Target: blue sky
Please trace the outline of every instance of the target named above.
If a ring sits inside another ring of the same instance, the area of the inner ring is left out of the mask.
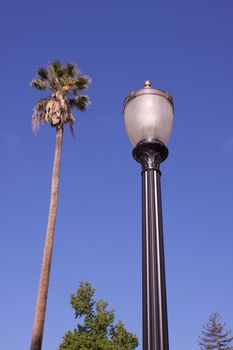
[[[57,58],[65,63],[70,60],[77,62],[82,71],[93,79],[88,92],[93,102],[88,112],[76,116],[76,139],[72,138],[67,128],[64,136],[58,210],[53,260],[43,346],[44,350],[57,349],[64,333],[76,325],[69,303],[69,295],[74,292],[81,280],[89,280],[96,289],[96,298],[105,298],[116,311],[116,318],[123,320],[127,328],[141,337],[141,206],[140,167],[131,157],[132,147],[124,130],[122,104],[129,91],[141,87],[146,79],[150,79],[154,86],[168,91],[174,96],[175,112],[174,128],[168,145],[170,154],[162,166],[162,183],[170,350],[198,350],[197,339],[211,312],[219,312],[229,328],[233,327],[233,282],[232,277],[233,211],[233,46],[232,42],[233,24],[232,18],[233,4],[231,0],[160,1],[106,0],[28,1],[4,0],[1,7],[0,22],[1,72],[0,185],[1,265],[0,312],[1,329],[0,348],[6,350],[29,348],[48,210],[55,135],[54,130],[44,125],[36,137],[31,130],[31,118],[33,106],[42,95],[28,86],[38,68]]]

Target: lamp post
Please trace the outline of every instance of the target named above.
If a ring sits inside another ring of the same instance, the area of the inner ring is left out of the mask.
[[[143,302],[143,350],[169,350],[168,333],[166,291],[163,234],[161,193],[160,178],[161,174],[160,169],[160,163],[166,159],[168,155],[168,150],[165,145],[169,138],[172,129],[173,119],[173,101],[172,96],[162,90],[151,88],[151,81],[146,81],[143,89],[132,91],[126,98],[124,102],[124,114],[125,126],[130,140],[134,146],[133,155],[134,159],[141,164],[142,168],[142,282],[143,286],[142,290]]]

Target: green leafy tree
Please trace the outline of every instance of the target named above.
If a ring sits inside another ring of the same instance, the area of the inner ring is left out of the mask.
[[[201,350],[233,350],[233,348],[232,344],[233,338],[231,335],[231,331],[229,330],[225,330],[225,324],[220,323],[220,316],[218,313],[214,313],[210,315],[209,320],[207,324],[203,326],[202,334],[199,338],[199,345]]]
[[[89,349],[94,350],[134,350],[138,345],[138,340],[136,336],[126,330],[121,320],[114,326],[114,310],[107,310],[108,304],[103,300],[95,301],[93,297],[95,291],[89,282],[81,282],[76,294],[72,294],[70,298],[71,304],[75,312],[75,318],[81,319],[81,321],[73,331],[69,331],[64,335],[63,340],[58,350],[85,350]]]
[[[64,126],[69,125],[72,130],[75,121],[74,112],[76,110],[84,111],[90,102],[88,96],[80,93],[87,88],[89,83],[89,78],[81,73],[76,67],[75,63],[68,63],[64,66],[60,61],[56,60],[48,64],[47,68],[40,68],[37,72],[36,78],[31,81],[31,86],[41,90],[48,90],[50,93],[48,97],[42,98],[37,102],[34,108],[34,112],[32,118],[32,125],[34,130],[38,130],[41,123],[47,123],[52,126],[56,133],[56,142],[53,169],[48,220],[40,277],[34,321],[31,346],[31,350],[41,350],[43,333],[49,281],[55,226],[58,198],[58,192],[60,169],[61,156],[63,133]]]

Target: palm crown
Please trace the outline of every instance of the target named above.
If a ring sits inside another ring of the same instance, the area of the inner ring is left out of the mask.
[[[51,95],[45,98],[41,98],[34,107],[34,112],[32,118],[32,124],[33,130],[38,130],[40,123],[48,122],[52,126],[59,128],[63,127],[67,123],[71,126],[71,130],[75,120],[73,112],[76,109],[84,111],[90,103],[90,98],[86,95],[80,94],[81,91],[87,88],[90,81],[89,77],[81,74],[80,70],[78,70],[75,63],[70,62],[64,65],[58,60],[52,61],[54,62],[49,63],[47,69],[43,68],[38,69],[36,78],[31,81],[31,86],[41,90],[51,90]]]

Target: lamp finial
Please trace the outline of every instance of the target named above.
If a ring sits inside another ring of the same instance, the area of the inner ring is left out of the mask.
[[[151,86],[151,81],[150,80],[146,80],[144,84],[144,88],[150,88]]]

